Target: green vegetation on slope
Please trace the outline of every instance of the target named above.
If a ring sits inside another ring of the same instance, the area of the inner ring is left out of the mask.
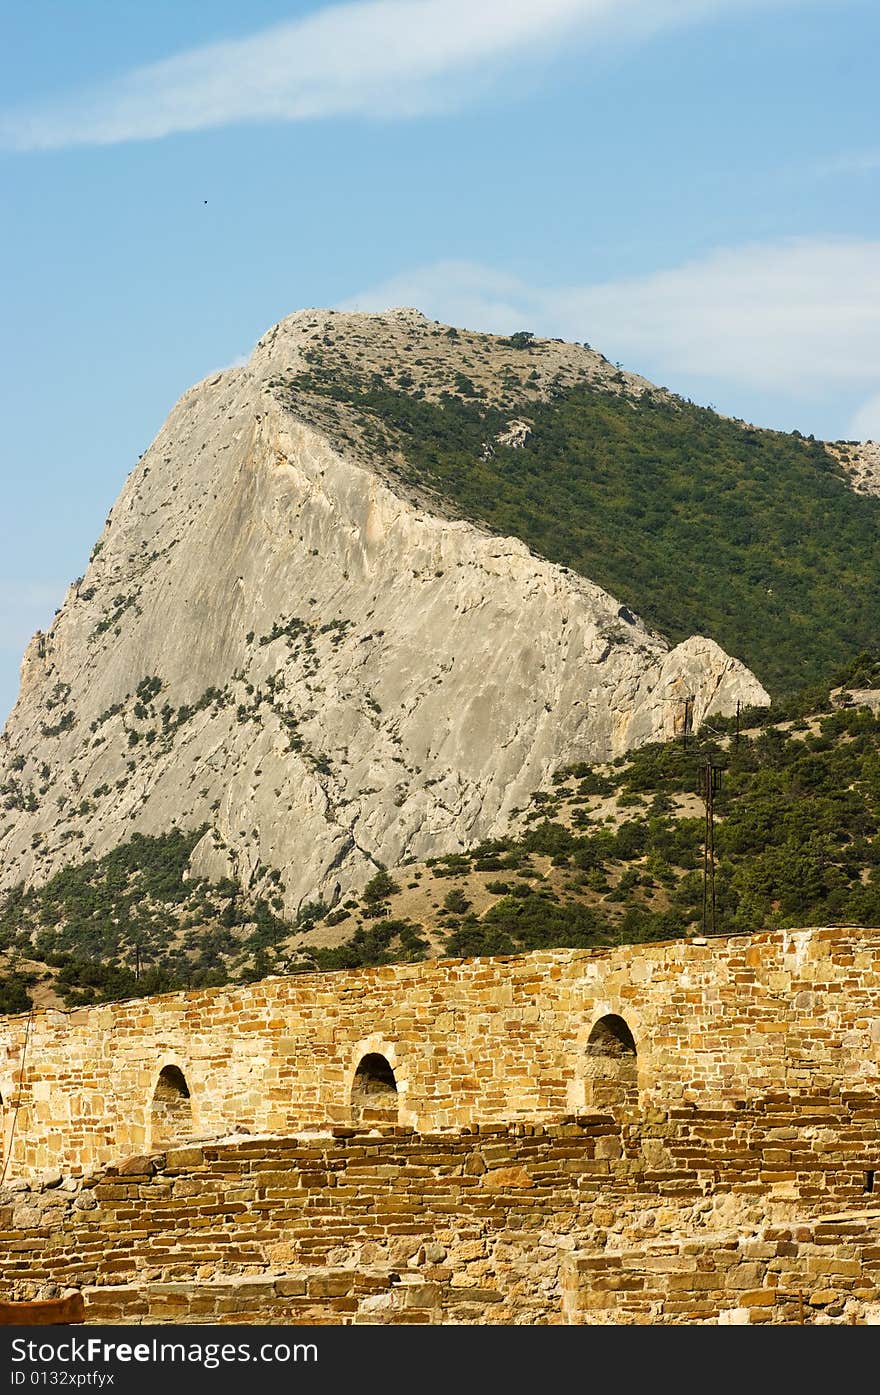
[[[524,402],[521,395],[502,410],[472,397],[445,393],[438,404],[377,379],[364,383],[318,364],[285,385],[294,406],[304,393],[348,403],[360,413],[366,442],[387,459],[397,457],[396,473],[407,482],[433,488],[461,515],[523,540],[538,553],[600,584],[675,642],[695,633],[707,635],[750,667],[776,697],[824,680],[856,650],[874,648],[880,639],[880,561],[876,548],[880,499],[855,495],[824,445],[798,436],[748,428],[690,403],[647,393],[636,401],[583,385],[562,390],[549,402]],[[503,446],[494,441],[514,413],[528,418],[533,427],[524,447]]]
[[[762,708],[746,711],[738,738],[735,719],[714,720],[687,741],[646,746],[608,766],[563,768],[522,814],[522,831],[427,863],[377,872],[361,894],[332,909],[318,901],[303,906],[295,924],[283,922],[266,899],[247,897],[231,880],[214,885],[186,876],[189,854],[204,830],[133,839],[104,857],[60,872],[40,889],[11,892],[0,904],[0,1013],[24,1010],[40,977],[69,1005],[257,979],[271,972],[339,969],[421,959],[437,948],[454,956],[514,953],[549,947],[598,947],[684,937],[703,931],[703,837],[702,772],[709,763],[721,773],[716,802],[716,931],[725,934],[832,923],[880,926],[880,718],[865,706],[832,707],[827,695],[812,691],[774,711]],[[863,655],[833,680],[848,689],[880,687],[880,662]],[[315,943],[314,928],[339,934],[341,943]],[[424,909],[402,901],[414,889]]]
[[[504,839],[437,862],[434,874],[462,877],[466,872],[490,869],[507,873],[507,883],[489,883],[501,899],[479,919],[472,915],[453,920],[446,944],[451,954],[506,953],[543,947],[635,943],[699,933],[703,928],[703,868],[705,819],[699,794],[707,763],[719,770],[720,786],[715,800],[716,928],[719,933],[752,933],[771,928],[836,923],[880,925],[880,719],[865,707],[835,709],[809,699],[791,704],[787,721],[774,720],[765,708],[745,714],[752,728],[736,740],[734,720],[715,722],[687,744],[652,744],[630,754],[602,773],[584,765],[559,772],[553,792],[540,792],[526,818],[530,829],[518,839]],[[536,873],[534,858],[550,858],[550,869]]]
[[[233,881],[214,884],[186,877],[189,855],[205,829],[186,832],[176,829],[161,838],[138,835],[99,859],[63,869],[39,889],[11,891],[0,903],[0,946],[9,967],[0,980],[0,1012],[26,1010],[37,973],[21,968],[23,961],[45,965],[45,976],[69,1006],[193,987],[219,986],[231,980],[260,978],[271,970],[267,951],[290,933],[291,928],[278,918],[264,898],[248,900]]]

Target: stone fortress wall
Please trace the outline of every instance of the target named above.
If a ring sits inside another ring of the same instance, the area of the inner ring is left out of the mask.
[[[592,1104],[594,1057],[586,1047],[601,1018],[622,1017],[634,1041],[638,1094],[643,1107],[692,1104],[707,1108],[781,1089],[800,1091],[832,1085],[880,1090],[880,930],[813,929],[696,942],[680,941],[602,951],[554,950],[493,959],[451,960],[266,979],[248,987],[178,993],[67,1012],[39,1012],[31,1022],[23,1071],[27,1016],[0,1019],[0,1089],[8,1128],[13,1106],[19,1108],[6,1180],[54,1169],[75,1172],[151,1148],[157,1140],[156,1093],[162,1071],[171,1068],[185,1077],[195,1134],[214,1137],[242,1126],[251,1132],[282,1134],[330,1122],[349,1123],[354,1072],[366,1054],[381,1054],[393,1068],[398,1095],[398,1122],[422,1131],[519,1120],[543,1122]]]
[[[880,1196],[880,1087],[880,931],[837,927],[591,951],[561,951],[269,979],[248,987],[181,994],[0,1022],[0,1089],[4,1102],[6,1188],[0,1192],[0,1284],[19,1297],[80,1287],[96,1321],[721,1322],[873,1321],[880,1305]]]

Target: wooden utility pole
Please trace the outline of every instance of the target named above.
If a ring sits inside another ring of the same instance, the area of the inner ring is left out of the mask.
[[[741,721],[741,700],[737,699],[736,716],[735,744],[737,747],[740,743]]]
[[[691,695],[685,697],[684,702],[684,711],[682,729],[682,744],[685,749],[688,743],[688,737],[692,731],[693,723],[693,711],[694,697]]]
[[[720,770],[709,762],[703,767],[702,776],[703,788],[702,792],[706,810],[705,819],[702,929],[704,934],[716,931],[715,855],[714,844],[714,799],[720,785]]]

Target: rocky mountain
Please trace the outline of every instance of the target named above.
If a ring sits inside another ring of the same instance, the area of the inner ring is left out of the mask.
[[[535,416],[565,391],[589,390],[630,410],[665,396],[585,347],[516,336],[504,340],[436,325],[412,310],[373,316],[301,311],[260,340],[248,364],[214,376],[185,393],[115,503],[83,577],[73,583],[49,632],[36,634],[24,657],[20,697],[0,741],[0,888],[41,884],[66,865],[101,856],[133,835],[203,829],[191,857],[192,872],[273,894],[288,917],[309,897],[333,898],[368,881],[378,867],[447,854],[504,831],[514,811],[563,764],[609,759],[717,714],[770,701],[758,678],[710,638],[696,635],[673,645],[618,598],[486,519],[467,518],[441,479],[412,471],[400,440],[413,423],[364,412],[350,385],[388,386],[423,411],[447,413],[481,402],[482,439],[468,457],[474,468],[528,451]]]

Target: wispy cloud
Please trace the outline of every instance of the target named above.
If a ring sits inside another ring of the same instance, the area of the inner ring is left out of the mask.
[[[15,676],[25,647],[37,629],[48,629],[52,621],[55,609],[61,605],[67,586],[66,582],[41,581],[0,581],[0,728],[14,703],[17,693],[17,682]]]
[[[56,608],[61,605],[68,583],[55,581],[0,581],[0,649],[13,649],[20,652],[38,628],[47,628],[51,622]]]
[[[462,101],[477,75],[482,81],[512,59],[532,56],[539,45],[551,50],[575,39],[585,44],[615,41],[636,42],[668,28],[730,11],[810,4],[817,0],[475,0],[364,0],[360,3],[327,5],[302,19],[273,26],[243,39],[212,43],[130,71],[113,81],[30,108],[0,115],[0,146],[19,150],[105,144],[150,139],[244,121],[293,121],[343,115],[382,117],[412,116]]]
[[[821,161],[814,168],[814,174],[825,177],[865,175],[880,170],[880,150],[849,152]]]
[[[342,308],[376,310],[395,305],[414,305],[433,317],[462,326],[505,333],[523,329],[590,343],[629,367],[662,372],[666,382],[684,376],[779,392],[800,400],[842,389],[877,393],[880,388],[880,241],[806,238],[720,250],[676,268],[626,280],[581,286],[534,287],[494,269],[470,263],[440,262],[405,273],[354,297]],[[878,420],[875,399],[861,426]]]
[[[880,442],[880,392],[866,401],[855,414],[851,421],[847,434],[847,439]]]

